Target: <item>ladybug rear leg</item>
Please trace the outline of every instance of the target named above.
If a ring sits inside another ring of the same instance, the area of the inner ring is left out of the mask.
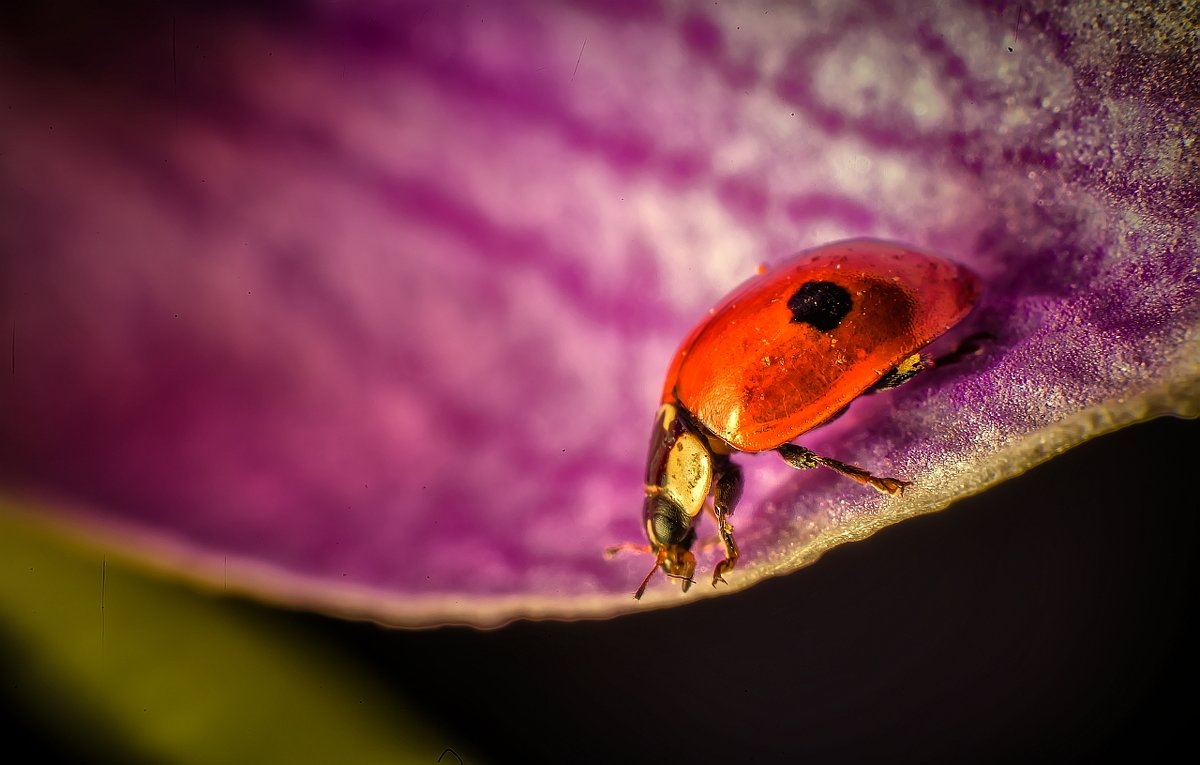
[[[718,465],[719,474],[715,483],[713,509],[717,524],[719,536],[725,552],[725,558],[714,567],[712,583],[714,588],[718,582],[724,582],[723,574],[733,569],[739,557],[739,551],[733,536],[733,528],[728,519],[741,497],[744,483],[741,468],[727,458],[722,458]]]
[[[918,353],[909,357],[885,374],[868,392],[874,392],[891,389],[903,384],[922,371],[933,366],[935,362],[932,358]]]
[[[793,467],[801,470],[824,466],[844,476],[863,484],[869,485],[881,492],[893,495],[901,495],[905,487],[911,485],[910,482],[888,477],[878,477],[861,468],[818,455],[803,447],[793,444],[785,444],[776,450],[787,463]]]
[[[977,332],[967,337],[953,350],[941,356],[935,357],[919,354],[913,354],[887,373],[873,386],[867,392],[872,393],[897,387],[923,371],[937,367],[947,366],[980,354],[988,343],[995,340],[994,336],[986,332]]]
[[[976,356],[982,353],[989,343],[996,341],[996,337],[988,332],[981,331],[972,334],[962,340],[956,348],[949,352],[933,359],[929,366],[945,366],[957,363],[967,358]]]

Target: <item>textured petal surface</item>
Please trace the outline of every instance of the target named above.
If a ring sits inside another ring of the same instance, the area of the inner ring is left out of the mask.
[[[981,490],[1095,434],[1161,413],[1196,414],[1200,382],[1198,219],[1196,20],[1180,14],[1136,15],[1114,3],[1084,2],[1056,11],[999,3],[932,9],[918,2],[788,4],[559,3],[525,1],[493,11],[470,4],[312,4],[306,10],[164,11],[153,5],[95,28],[42,11],[15,12],[0,57],[0,256],[0,311],[12,345],[0,416],[0,479],[4,488],[168,568],[298,605],[409,626],[606,615],[708,596],[657,582],[640,605],[628,597],[650,559],[603,560],[605,545],[640,538],[641,464],[661,379],[675,346],[710,304],[765,262],[831,239],[866,235],[906,241],[964,262],[983,276],[985,299],[965,327],[998,337],[985,356],[856,405],[847,416],[803,442],[818,452],[916,482],[902,499],[884,499],[831,476],[793,473],[767,456],[744,460],[750,487],[736,518],[744,558],[725,593],[808,563],[830,546]]]

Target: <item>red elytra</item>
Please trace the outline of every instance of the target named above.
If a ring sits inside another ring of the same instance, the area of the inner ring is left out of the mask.
[[[669,368],[647,460],[643,516],[649,548],[626,544],[608,550],[641,549],[655,554],[655,564],[634,595],[639,599],[658,567],[689,589],[695,568],[694,545],[699,515],[706,508],[713,514],[726,557],[713,568],[713,586],[737,563],[739,552],[729,519],[744,487],[740,467],[729,458],[732,453],[774,450],[797,470],[823,466],[887,494],[900,494],[908,481],[873,475],[864,469],[816,454],[790,441],[836,416],[859,395],[899,385],[935,362],[918,352],[969,314],[981,290],[977,276],[958,264],[900,244],[864,238],[834,243],[800,253],[768,269],[764,269],[722,301],[683,342]]]
[[[890,370],[958,323],[971,310],[979,293],[978,277],[960,265],[895,243],[859,239],[832,244],[800,253],[752,278],[725,298],[681,345],[669,369],[661,402],[682,404],[700,424],[737,451],[756,452],[777,448],[827,420],[878,382]],[[794,319],[787,302],[803,282],[829,282],[843,287],[851,296],[852,307],[836,327],[826,332]]]

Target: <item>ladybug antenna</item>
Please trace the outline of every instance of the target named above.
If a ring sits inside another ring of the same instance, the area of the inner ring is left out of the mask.
[[[666,552],[664,548],[657,553],[656,559],[651,569],[644,579],[634,595],[635,600],[640,600],[644,593],[651,578],[665,559]]]

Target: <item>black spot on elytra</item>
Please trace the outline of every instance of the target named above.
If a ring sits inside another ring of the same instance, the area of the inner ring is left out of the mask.
[[[809,324],[820,331],[827,332],[837,327],[852,308],[851,296],[845,288],[832,282],[820,281],[811,281],[802,285],[789,299],[787,304],[792,313],[792,322]]]

